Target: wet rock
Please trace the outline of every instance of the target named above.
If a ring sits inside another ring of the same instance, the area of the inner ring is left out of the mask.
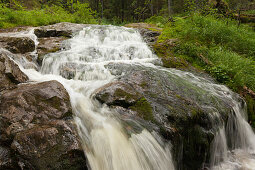
[[[110,106],[113,105],[121,106],[125,108],[127,108],[130,106],[134,105],[142,96],[137,92],[130,86],[121,82],[115,82],[113,83],[107,84],[106,86],[102,87],[96,95],[95,97],[101,102],[106,104]]]
[[[39,43],[37,49],[38,58],[37,59],[38,64],[41,65],[44,58],[47,54],[56,52],[60,50],[65,47],[63,44],[65,39],[66,40],[74,35],[72,34],[74,34],[80,31],[86,26],[88,26],[89,25],[82,24],[78,24],[63,22],[64,23],[59,23],[52,25],[37,27],[34,31],[35,34],[38,38]]]
[[[158,31],[150,31],[152,30],[141,28],[143,29],[139,29],[139,31],[143,38],[146,43],[151,46],[152,45],[156,43],[160,34],[162,33]]]
[[[34,31],[35,35],[39,38],[50,37],[61,37],[59,36],[71,37],[71,34],[73,34],[69,31],[58,30],[52,29],[46,29],[38,28],[40,29],[35,29]]]
[[[0,46],[4,47],[5,48],[11,52],[16,54],[19,53],[24,54],[28,52],[33,52],[35,49],[35,44],[33,40],[27,37],[0,37]]]
[[[6,135],[5,138],[10,139],[10,137],[15,135],[18,132],[23,130],[28,129],[36,124],[41,123],[47,122],[53,119],[59,119],[64,118],[72,114],[71,110],[71,106],[69,100],[69,96],[64,88],[61,84],[56,81],[50,81],[37,84],[31,84],[21,85],[17,88],[9,91],[4,91],[0,99],[1,101],[0,106],[1,110],[0,113],[1,117],[0,118],[2,130],[4,130],[1,134],[1,136]]]
[[[144,23],[133,23],[125,25],[126,27],[135,28],[139,31],[144,40],[148,45],[153,46],[157,41],[158,37],[161,33],[162,29],[155,26],[155,25]]]
[[[11,148],[19,154],[22,159],[18,160],[25,165],[28,164],[22,160],[27,160],[31,166],[35,169],[66,169],[70,168],[77,169],[86,169],[86,160],[83,151],[80,146],[77,135],[75,132],[74,126],[70,122],[61,120],[56,120],[58,121],[53,121],[45,125],[36,126],[28,130],[17,133],[12,143]]]
[[[63,45],[62,47],[63,41],[67,39],[66,37],[49,37],[47,38],[40,38],[38,39],[39,43],[37,47],[37,52],[38,56],[37,61],[39,65],[41,65],[43,60],[44,56],[49,53],[53,53],[58,51],[62,49]]]
[[[60,36],[71,38],[73,33],[77,32],[83,29],[86,25],[82,24],[76,24],[64,22],[63,23],[59,23],[52,25],[45,26],[39,27],[34,30],[35,35],[39,38],[52,37],[62,37]]]
[[[22,169],[67,169],[71,168],[78,169],[87,169],[86,157],[80,144],[78,136],[72,117],[72,111],[69,96],[64,87],[56,81],[51,81],[35,84],[23,84],[12,90],[5,90],[0,97],[0,146],[5,146],[12,152],[11,157],[14,161],[14,165]]]
[[[0,29],[0,33],[12,33],[25,31],[31,28],[32,27],[26,26],[20,26],[18,27],[8,28]]]
[[[182,169],[197,169],[201,168],[203,163],[209,161],[210,145],[213,139],[214,135],[218,130],[223,121],[227,121],[228,117],[232,110],[230,102],[222,98],[213,96],[203,89],[198,86],[193,84],[177,71],[173,71],[161,68],[150,68],[139,65],[117,64],[111,63],[105,67],[111,69],[112,73],[117,73],[117,81],[109,84],[99,89],[95,93],[95,98],[115,109],[123,117],[127,117],[130,119],[136,119],[133,117],[139,117],[151,123],[151,128],[161,134],[166,140],[170,140],[173,145],[174,153],[174,158],[182,158],[174,160],[180,165],[183,165]],[[216,109],[220,116],[214,115]],[[117,92],[120,88],[122,93]],[[213,82],[208,79],[207,81]]]
[[[0,87],[0,91],[1,91],[5,89],[9,89],[15,87],[17,84],[26,82],[28,79],[28,77],[19,69],[18,65],[7,56],[8,55],[0,51]]]

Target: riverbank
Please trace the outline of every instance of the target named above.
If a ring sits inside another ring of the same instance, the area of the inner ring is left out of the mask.
[[[194,14],[189,17],[183,18],[176,18],[164,25],[162,33],[153,47],[158,56],[162,58],[165,62],[165,66],[184,70],[189,69],[191,65],[198,70],[205,72],[214,77],[219,83],[227,85],[230,88],[244,97],[247,103],[248,115],[249,123],[255,127],[255,66],[255,33],[253,29],[246,25],[240,24],[236,21],[225,18],[219,18],[213,15],[203,16],[199,14]],[[153,23],[157,23],[156,19]]]

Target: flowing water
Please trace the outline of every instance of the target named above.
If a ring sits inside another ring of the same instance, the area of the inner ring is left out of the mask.
[[[73,110],[75,114],[75,120],[82,143],[85,152],[92,170],[171,170],[175,169],[172,161],[170,144],[165,142],[154,132],[151,133],[145,129],[138,133],[129,135],[123,128],[120,120],[115,112],[106,106],[102,105],[92,98],[95,90],[110,82],[115,78],[105,66],[110,63],[117,63],[138,64],[159,69],[161,68],[152,64],[157,58],[148,47],[140,35],[136,30],[122,27],[108,26],[90,26],[85,28],[65,43],[65,50],[47,55],[44,59],[40,72],[26,67],[21,68],[29,77],[32,81],[39,81],[56,80],[63,84],[69,93]],[[220,170],[255,169],[255,137],[253,131],[247,122],[245,118],[246,111],[241,102],[236,95],[224,86],[215,84],[205,79],[186,72],[173,69],[162,69],[207,91],[211,95],[227,100],[232,104],[233,112],[225,126],[223,123],[221,128],[215,137],[212,145],[210,169]],[[38,44],[35,35],[30,31],[26,35],[31,37]],[[17,61],[21,65],[25,66],[24,62]],[[215,115],[220,117],[217,112]]]
[[[208,95],[216,96],[216,97],[225,101],[231,105],[232,109],[232,114],[230,115],[226,124],[222,123],[220,130],[216,134],[213,142],[211,145],[211,152],[210,169],[215,170],[255,170],[255,135],[253,130],[247,121],[246,115],[247,115],[246,105],[238,95],[234,93],[229,89],[226,86],[215,84],[208,80],[201,77],[196,76],[191,73],[181,71],[177,70],[169,70],[167,71],[182,78],[185,80],[207,91]],[[215,112],[215,117],[220,117],[219,113]]]
[[[138,32],[132,29],[110,26],[93,26],[85,28],[66,43],[66,50],[51,54],[45,57],[41,70],[38,72],[32,69],[22,69],[28,75],[31,80],[38,81],[57,80],[63,84],[68,91],[70,95],[73,110],[75,114],[75,121],[77,125],[82,144],[92,170],[169,170],[173,170],[174,168],[170,151],[170,145],[162,142],[157,134],[152,134],[145,129],[140,133],[129,135],[123,128],[119,120],[114,111],[107,107],[101,105],[96,101],[92,97],[93,92],[100,87],[110,82],[115,78],[104,66],[108,63],[113,62],[140,63],[149,62],[157,58],[151,51]]]

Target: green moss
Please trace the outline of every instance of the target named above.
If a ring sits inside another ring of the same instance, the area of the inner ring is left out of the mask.
[[[143,81],[140,85],[142,88],[146,88],[148,86],[147,82]]]
[[[166,42],[160,43],[156,42],[158,43],[154,44],[154,50],[156,53],[161,59],[163,63],[163,66],[169,68],[185,68],[189,67],[188,63],[185,59],[181,57],[177,57],[173,55],[173,47],[172,47]]]
[[[59,51],[61,49],[58,47],[54,47],[56,48],[53,48],[47,51],[47,53],[53,53]]]
[[[139,95],[137,94],[132,94],[125,91],[121,89],[116,89],[114,93],[114,96],[126,98],[124,99],[129,100],[134,100],[134,101],[139,99]]]
[[[176,97],[182,100],[184,99],[179,95],[175,95]]]
[[[200,111],[196,109],[192,109],[191,111],[192,117],[198,116],[200,112]]]
[[[146,99],[147,98],[142,97],[142,98],[138,100],[135,104],[136,105],[131,106],[130,109],[137,112],[139,116],[146,120],[150,121],[155,122],[154,115],[153,117],[153,112],[152,108],[150,104]]]

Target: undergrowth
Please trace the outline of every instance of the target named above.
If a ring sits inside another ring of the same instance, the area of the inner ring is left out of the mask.
[[[175,55],[183,57],[188,61],[194,65],[197,65],[202,68],[213,76],[220,82],[225,84],[237,91],[245,86],[255,91],[255,35],[253,30],[247,26],[243,25],[238,26],[238,23],[229,19],[223,18],[218,18],[217,16],[211,15],[204,16],[199,14],[195,14],[187,18],[177,18],[175,22],[170,23],[166,25],[161,36],[159,38],[158,42],[161,43],[166,40],[176,38],[179,40],[177,44],[173,49]],[[206,59],[206,62],[203,60]]]
[[[15,8],[15,9],[6,7],[9,4],[0,4],[0,28],[7,28],[19,26],[36,26],[47,25],[62,22],[87,23],[86,24],[96,23],[96,21],[93,16],[93,12],[89,7],[87,3],[82,3],[84,4],[77,4],[74,8],[74,12],[72,13],[59,6],[54,5],[50,6],[45,6],[41,9],[27,10],[20,5]]]

